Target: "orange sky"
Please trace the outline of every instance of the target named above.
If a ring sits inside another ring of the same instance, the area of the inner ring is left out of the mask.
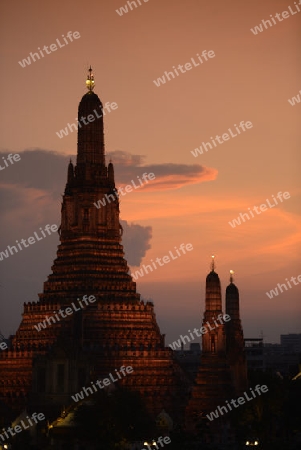
[[[216,254],[217,269],[225,291],[230,268],[235,271],[235,281],[241,292],[241,313],[246,337],[257,337],[262,329],[267,341],[277,341],[281,333],[300,332],[300,300],[301,284],[271,300],[264,293],[289,278],[301,274],[300,263],[301,224],[300,217],[300,121],[301,103],[292,106],[287,102],[301,90],[299,54],[301,12],[296,14],[255,36],[249,30],[264,20],[295,5],[288,0],[206,2],[195,0],[151,0],[121,17],[114,11],[127,2],[122,0],[79,2],[37,1],[25,2],[18,0],[1,6],[1,92],[2,106],[0,116],[1,150],[15,153],[31,148],[47,149],[66,155],[76,153],[76,133],[60,139],[55,133],[76,120],[78,103],[85,92],[84,83],[88,64],[92,64],[96,82],[95,91],[103,101],[117,102],[118,109],[105,116],[106,152],[121,151],[144,156],[142,166],[179,164],[184,172],[157,176],[153,186],[129,193],[121,199],[121,219],[152,227],[151,249],[147,251],[142,264],[166,254],[181,243],[192,243],[194,250],[137,281],[138,291],[154,300],[161,331],[166,332],[168,343],[199,323],[204,303],[204,281],[209,269],[211,254]],[[14,332],[19,323],[23,301],[36,300],[51,266],[56,244],[53,239],[53,254],[46,254],[43,272],[35,279],[35,268],[40,266],[39,251],[31,262],[34,281],[30,298],[23,299],[21,259],[9,262],[10,272],[4,271],[11,284],[4,287],[1,309],[4,319],[0,326],[2,332]],[[60,206],[29,182],[19,204],[3,219],[5,224],[10,223],[10,239],[18,239],[22,230],[20,219],[33,227],[48,220],[46,208],[54,208],[58,219]],[[175,66],[186,63],[204,50],[214,50],[216,57],[157,88],[153,81]],[[227,223],[249,209],[264,202],[280,191],[290,193],[291,198],[234,229]],[[254,127],[195,158],[190,152],[214,136],[221,135],[243,120],[252,122]],[[80,38],[24,68],[17,63],[39,48],[53,43],[71,30],[80,32]],[[3,233],[0,251],[12,242]],[[191,165],[203,166],[203,173],[192,174]],[[138,165],[133,172],[133,177],[144,172]],[[117,184],[121,175],[115,170]],[[184,167],[189,167],[189,175],[185,175]]]

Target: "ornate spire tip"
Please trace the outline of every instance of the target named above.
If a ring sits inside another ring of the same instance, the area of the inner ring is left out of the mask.
[[[95,84],[94,77],[91,66],[90,67],[88,71],[89,73],[87,77],[86,84],[87,89],[91,92],[92,91],[93,91]]]

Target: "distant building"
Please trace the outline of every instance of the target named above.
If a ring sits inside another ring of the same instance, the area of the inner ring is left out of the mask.
[[[199,343],[190,343],[190,347],[189,350],[183,350],[174,351],[174,356],[176,360],[183,369],[189,376],[192,383],[195,380],[201,360],[201,349]]]
[[[247,361],[247,365],[248,369],[259,370],[264,370],[265,366],[264,365],[263,340],[262,338],[261,338],[248,338],[244,339],[246,359]]]
[[[301,352],[299,346],[299,340],[300,334],[291,334],[287,335],[281,335],[281,344],[264,343],[262,338],[245,339],[245,349],[248,369],[255,370],[261,370],[263,371],[268,370],[279,374],[283,376],[295,376],[298,371],[298,366],[301,361]]]
[[[280,336],[281,340],[281,344],[285,349],[286,353],[301,353],[301,334],[286,334]]]

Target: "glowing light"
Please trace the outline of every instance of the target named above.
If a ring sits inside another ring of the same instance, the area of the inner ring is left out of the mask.
[[[89,75],[87,76],[86,85],[87,89],[91,92],[94,88],[94,83],[95,85],[94,79],[94,75],[93,75],[91,66],[90,65],[89,71]]]

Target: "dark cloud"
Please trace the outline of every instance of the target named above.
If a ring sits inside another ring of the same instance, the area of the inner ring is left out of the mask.
[[[58,197],[64,190],[67,174],[67,169],[70,156],[66,155],[62,155],[53,151],[40,149],[36,148],[22,151],[18,153],[20,155],[21,159],[0,172],[0,179],[1,183],[14,184],[18,184],[25,188],[32,188],[39,189],[51,192],[53,197]],[[0,157],[6,157],[8,153],[0,152]]]
[[[151,190],[162,190],[177,189],[186,185],[195,184],[215,179],[217,175],[217,170],[197,164],[177,164],[173,163],[151,164],[145,164],[145,155],[133,155],[125,151],[117,150],[107,154],[108,158],[112,160],[115,170],[115,176],[117,183],[126,184],[130,184],[132,179],[135,181],[137,177],[141,177],[143,173],[154,173],[156,178],[147,184],[144,184],[144,189]]]
[[[145,155],[133,155],[125,151],[117,150],[112,152],[107,153],[107,161],[112,159],[115,169],[116,185],[130,184],[131,180],[137,181],[137,177],[141,177],[143,173],[154,173],[156,178],[147,184],[144,184],[144,188],[150,190],[156,190],[177,189],[185,185],[194,184],[215,179],[217,175],[217,170],[197,164],[177,164],[173,163],[153,164],[145,164]],[[25,150],[19,153],[21,160],[8,167],[0,172],[0,177],[1,183],[16,184],[21,185],[26,188],[34,188],[49,191],[54,198],[58,198],[64,190],[66,180],[68,163],[70,158],[75,162],[76,160],[76,155],[63,155],[53,151],[36,148]],[[0,156],[6,157],[9,152],[0,152]]]
[[[12,238],[17,239],[21,233],[33,231],[46,223],[58,223],[60,211],[61,197],[65,186],[67,175],[67,169],[70,157],[75,163],[77,155],[64,155],[48,150],[34,148],[18,152],[21,157],[20,160],[0,171],[0,177],[1,191],[0,196],[2,216],[0,220],[6,232],[2,233],[1,240],[5,248]],[[127,184],[146,173],[154,172],[156,178],[142,187],[149,190],[158,190],[175,189],[188,184],[199,183],[215,176],[215,171],[197,164],[191,165],[168,163],[146,165],[144,155],[133,155],[124,151],[118,150],[107,154],[107,160],[112,159],[115,169],[116,186]],[[129,224],[125,221],[122,222],[124,229],[123,243],[127,260],[130,265],[139,266],[147,251],[150,247],[151,233],[151,227],[146,227],[136,224]],[[8,156],[8,152],[0,152],[0,161]],[[9,225],[13,222],[14,226]]]

